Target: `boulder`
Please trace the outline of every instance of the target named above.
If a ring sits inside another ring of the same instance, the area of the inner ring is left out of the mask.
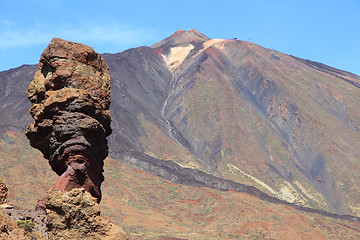
[[[68,192],[54,189],[48,192],[45,202],[47,219],[46,218],[47,231],[49,239],[92,239],[117,240],[128,239],[126,234],[121,229],[121,228],[103,219],[100,213],[100,207],[95,198],[83,189],[74,189]]]

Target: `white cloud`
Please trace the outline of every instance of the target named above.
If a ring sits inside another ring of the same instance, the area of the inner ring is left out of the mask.
[[[138,44],[145,41],[149,40],[154,33],[154,30],[141,30],[132,28],[131,26],[115,24],[114,24],[90,25],[81,27],[83,28],[73,29],[69,29],[62,31],[61,35],[65,38],[73,38],[79,41],[89,41],[101,43],[126,44],[136,43]]]
[[[91,45],[109,44],[115,47],[128,47],[130,44],[136,46],[140,44],[153,43],[156,41],[156,31],[152,29],[141,29],[128,25],[113,23],[90,23],[90,22],[75,24],[63,23],[55,25],[51,25],[46,23],[36,23],[32,26],[28,28],[21,27],[9,21],[2,21],[0,24],[0,49],[5,49],[30,47],[41,44],[46,44],[54,37],[59,37],[68,40]]]

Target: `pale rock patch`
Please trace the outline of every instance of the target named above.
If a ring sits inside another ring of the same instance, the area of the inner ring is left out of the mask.
[[[183,62],[190,52],[195,47],[191,44],[187,44],[189,45],[174,47],[170,49],[170,54],[166,56],[164,54],[163,57],[165,62],[171,70],[174,70]]]
[[[214,45],[215,44],[217,44],[225,41],[225,39],[213,39],[209,40],[203,43],[203,47],[202,51]],[[224,44],[220,44],[218,45],[220,48],[224,48]]]
[[[219,48],[222,49],[224,48],[224,44],[226,40],[224,39],[211,39],[203,43],[203,48],[202,48],[193,56],[191,57],[193,58],[197,56],[204,51],[209,48],[215,45]]]

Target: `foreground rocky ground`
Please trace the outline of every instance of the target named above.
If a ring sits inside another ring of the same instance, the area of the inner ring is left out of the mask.
[[[101,215],[100,207],[96,199],[83,189],[74,189],[68,192],[53,189],[49,191],[43,200],[46,207],[46,212],[42,209],[32,210],[26,210],[15,207],[8,203],[7,194],[7,189],[0,179],[0,185],[2,186],[0,212],[0,235],[1,239],[55,239],[59,240],[74,239],[115,240],[125,240],[129,238],[121,228],[104,219]]]

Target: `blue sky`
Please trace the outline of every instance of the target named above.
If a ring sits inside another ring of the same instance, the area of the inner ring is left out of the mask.
[[[244,0],[198,1],[194,0],[168,1],[157,0],[147,1],[136,0],[132,1],[108,0],[87,1],[81,0],[0,0],[0,72],[24,64],[36,64],[42,52],[53,37],[58,37],[68,40],[83,43],[93,47],[97,51],[101,53],[116,53],[131,48],[142,46],[149,46],[163,39],[178,30],[196,29],[211,38],[231,38],[236,37],[240,40],[248,40],[268,48],[273,48],[278,51],[319,62],[360,75],[360,0],[304,0],[300,1],[282,0]]]

